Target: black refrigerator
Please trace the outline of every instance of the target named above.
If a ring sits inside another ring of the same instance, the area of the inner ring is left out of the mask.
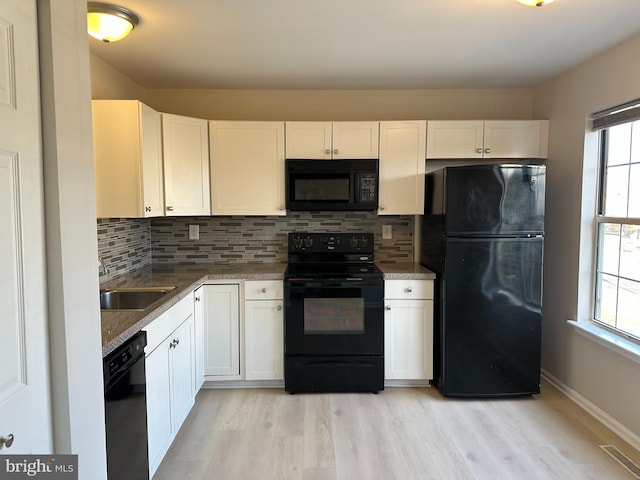
[[[434,382],[445,397],[499,397],[529,395],[540,392],[540,367],[542,312],[542,285],[545,191],[545,167],[541,165],[480,165],[449,167],[425,175],[425,212],[421,224],[421,263],[436,273],[434,339]]]

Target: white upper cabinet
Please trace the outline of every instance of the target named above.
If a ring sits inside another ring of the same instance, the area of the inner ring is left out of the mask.
[[[386,121],[380,122],[379,198],[379,215],[385,215],[424,214],[424,184],[425,160],[426,121],[422,120],[413,121]]]
[[[162,125],[165,177],[165,194],[166,216],[210,215],[210,210],[208,121],[189,117],[162,113]]]
[[[102,218],[122,218],[164,216],[163,154],[162,149],[161,114],[136,100],[92,100],[93,137],[96,191],[97,217]]]
[[[222,121],[210,121],[211,177],[211,214],[216,215],[285,215],[284,168],[284,122]]]
[[[512,121],[500,120],[484,121],[484,158],[548,158],[548,120]]]
[[[286,158],[295,159],[375,159],[379,157],[379,121],[366,121],[364,122],[286,122]]]
[[[427,159],[455,159],[546,158],[548,141],[548,120],[500,120],[484,121],[477,121],[429,121],[427,125],[427,146],[426,155]]]
[[[286,122],[286,158],[295,159],[332,159],[332,122]]]

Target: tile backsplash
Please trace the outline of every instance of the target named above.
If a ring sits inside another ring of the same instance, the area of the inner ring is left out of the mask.
[[[148,266],[152,264],[150,233],[150,223],[148,219],[97,219],[98,252],[108,268],[109,274],[104,274],[100,269],[100,281],[109,280],[120,274]]]
[[[148,219],[98,219],[98,239],[99,253],[110,268],[110,273],[100,279],[153,264],[182,264],[191,265],[201,263],[230,264],[237,263],[286,263],[287,253],[287,233],[291,231],[316,231],[374,232],[375,238],[375,257],[377,263],[400,263],[413,261],[413,216],[379,216],[373,212],[291,212],[286,216],[248,217],[241,216],[209,217],[163,217]],[[382,225],[391,225],[394,237],[390,240],[382,240]],[[189,225],[199,225],[199,240],[190,240],[188,234]]]

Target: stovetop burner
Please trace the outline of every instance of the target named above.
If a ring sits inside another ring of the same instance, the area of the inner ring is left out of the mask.
[[[284,277],[291,279],[304,277],[321,278],[381,277],[382,273],[374,264],[374,235],[370,233],[321,233],[291,232],[288,236],[288,267]]]

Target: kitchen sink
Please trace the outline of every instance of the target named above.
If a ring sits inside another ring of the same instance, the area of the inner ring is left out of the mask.
[[[174,289],[176,286],[164,286],[160,287],[140,287],[120,288],[104,289],[100,291],[100,308],[103,310],[143,310],[147,307],[155,302]]]

